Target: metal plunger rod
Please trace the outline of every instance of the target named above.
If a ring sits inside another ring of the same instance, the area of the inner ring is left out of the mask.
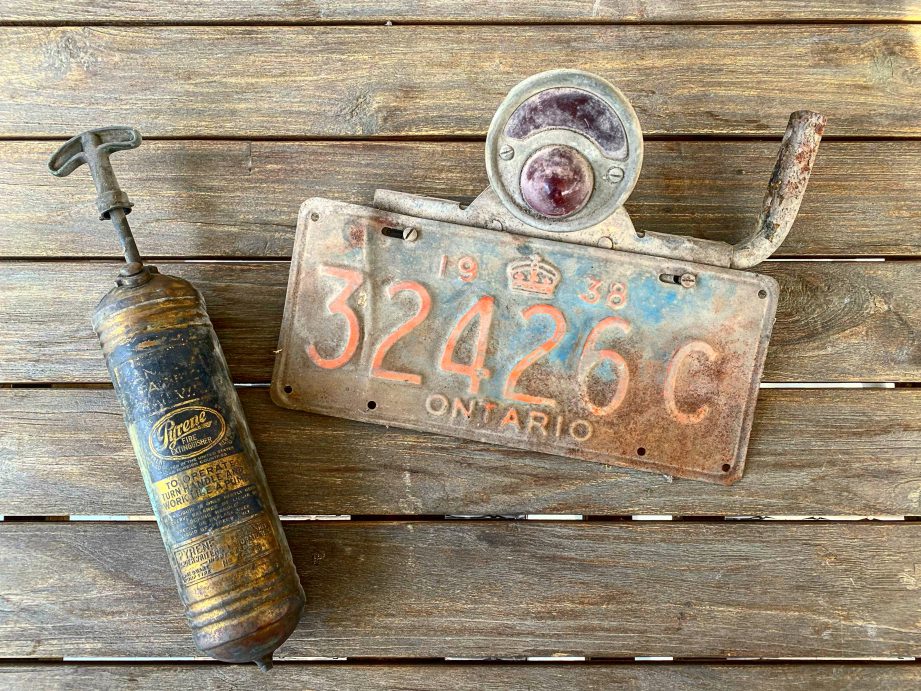
[[[144,266],[141,258],[127,219],[127,215],[125,209],[121,208],[115,208],[109,211],[110,219],[115,227],[119,241],[121,245],[126,262],[130,264],[136,263]]]

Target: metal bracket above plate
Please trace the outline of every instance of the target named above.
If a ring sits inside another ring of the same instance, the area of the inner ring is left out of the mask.
[[[622,207],[617,208],[603,222],[580,230],[563,233],[539,228],[528,224],[511,215],[501,203],[492,188],[487,188],[468,206],[463,206],[457,202],[381,189],[375,190],[374,207],[387,211],[463,225],[509,232],[516,234],[602,248],[704,263],[716,266],[731,266],[732,248],[729,244],[685,236],[648,232],[637,232],[626,210]]]
[[[513,88],[495,113],[487,136],[485,156],[490,186],[465,208],[456,202],[388,190],[376,190],[375,207],[409,215],[616,250],[742,269],[753,267],[770,256],[784,241],[800,208],[825,126],[825,116],[805,110],[791,114],[754,232],[736,244],[635,229],[623,205],[638,180],[643,158],[643,141],[638,117],[622,92],[598,76],[578,70],[555,70],[532,76]]]

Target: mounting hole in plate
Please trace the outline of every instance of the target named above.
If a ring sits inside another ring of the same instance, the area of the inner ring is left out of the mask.
[[[643,447],[639,447],[637,450],[637,455],[640,456],[645,456],[647,450]]]
[[[766,290],[762,289],[758,291],[758,297],[762,299],[766,298],[768,294]]]
[[[283,387],[283,391],[287,394],[291,394],[293,392],[293,388],[289,385],[287,385]]]
[[[319,214],[315,212],[312,212],[310,216],[311,221],[315,222],[319,220]]]
[[[367,402],[367,407],[369,410],[373,410],[377,408],[377,404],[376,402],[372,400]]]
[[[404,231],[402,228],[388,227],[382,227],[381,232],[384,236],[392,238],[401,240],[405,239],[404,236]]]
[[[727,463],[722,465],[722,471],[725,472],[729,472],[731,469],[731,465]]]

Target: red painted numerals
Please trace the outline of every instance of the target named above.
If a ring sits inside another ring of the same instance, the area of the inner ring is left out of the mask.
[[[616,310],[624,308],[627,304],[627,285],[618,281],[607,283],[602,280],[589,276],[587,279],[587,286],[585,291],[578,295],[580,299],[589,304],[596,304],[604,297],[604,304],[610,308]]]
[[[307,353],[311,360],[318,366],[325,369],[337,369],[348,363],[355,354],[359,341],[359,333],[360,329],[357,315],[348,304],[348,300],[363,282],[363,276],[359,271],[347,268],[323,265],[319,267],[319,274],[337,279],[344,282],[342,289],[327,305],[327,311],[333,315],[338,315],[346,319],[347,331],[344,347],[339,355],[331,358],[322,357],[313,343],[308,344]]]
[[[576,382],[582,407],[598,418],[615,414],[628,398],[631,382],[631,369],[623,354],[610,347],[601,347],[602,338],[606,344],[631,336],[632,326],[620,316],[606,316],[596,323],[585,338],[576,367]],[[459,318],[450,331],[436,363],[441,371],[466,380],[466,393],[478,396],[483,381],[493,376],[486,364],[496,308],[495,297],[483,294]],[[386,293],[391,303],[415,306],[408,317],[382,339],[372,353],[369,374],[371,378],[413,386],[423,385],[423,374],[392,369],[385,364],[388,355],[397,344],[427,320],[432,309],[432,296],[421,283],[402,279],[387,286]],[[514,364],[502,386],[502,397],[508,401],[535,406],[560,407],[560,402],[546,393],[521,391],[519,382],[525,372],[557,348],[567,333],[568,324],[565,314],[553,304],[531,304],[520,311],[520,317],[527,323],[534,322],[546,328],[547,337]],[[341,368],[353,359],[361,338],[359,319],[349,301],[364,282],[363,274],[355,269],[324,265],[318,268],[319,276],[331,280],[338,289],[326,304],[326,313],[344,321],[344,337],[330,339],[343,344],[336,355],[323,356],[314,342],[307,345],[307,355],[316,366],[329,370]],[[662,394],[665,409],[671,418],[683,425],[695,425],[711,413],[710,405],[704,404],[693,410],[685,410],[679,405],[677,391],[682,382],[687,387],[688,361],[692,358],[714,364],[721,356],[712,346],[702,340],[692,340],[678,347],[667,363]],[[628,292],[626,284],[589,278],[585,290],[578,296],[582,301],[618,310],[627,304]],[[458,278],[469,283],[477,277],[479,267],[473,257],[463,257],[457,262]],[[613,379],[613,386],[597,386],[604,364]],[[438,276],[444,275],[447,258],[443,258]]]
[[[521,314],[527,321],[538,315],[542,315],[551,319],[554,326],[553,334],[544,342],[521,359],[512,369],[503,388],[503,396],[508,399],[524,403],[555,406],[557,402],[553,399],[541,396],[527,394],[516,391],[516,386],[520,377],[526,369],[535,363],[553,350],[565,334],[567,326],[565,317],[560,310],[553,306],[545,304],[539,304],[530,306],[522,310]]]
[[[597,341],[605,330],[617,328],[624,334],[629,334],[631,327],[629,323],[620,317],[609,317],[600,321],[592,330],[587,338],[579,361],[578,376],[580,387],[580,397],[587,408],[595,415],[600,417],[611,414],[619,408],[626,396],[630,380],[629,368],[624,358],[614,350],[597,348]],[[593,401],[588,386],[588,379],[593,369],[605,361],[610,362],[616,372],[617,381],[615,390],[611,398],[606,404],[600,405]]]
[[[494,298],[490,296],[483,296],[462,316],[450,333],[440,361],[440,366],[442,370],[467,377],[469,381],[468,392],[474,394],[479,393],[480,381],[491,376],[491,372],[484,366],[486,353],[495,306]],[[475,341],[474,353],[470,363],[460,363],[453,360],[459,338],[474,319],[478,319],[477,335]]]
[[[384,368],[383,363],[384,358],[393,345],[424,321],[428,315],[431,308],[431,298],[427,290],[420,284],[414,281],[402,281],[389,285],[388,290],[388,295],[392,301],[399,292],[413,292],[418,298],[419,306],[415,314],[386,337],[378,347],[372,359],[371,370],[371,377],[417,385],[422,383],[422,375],[389,370]]]
[[[357,270],[333,266],[321,265],[318,271],[319,275],[333,278],[344,282],[343,288],[327,303],[327,313],[344,317],[346,324],[345,344],[339,355],[329,358],[321,356],[315,344],[311,342],[307,347],[307,353],[312,362],[323,369],[338,369],[350,362],[356,352],[360,337],[359,319],[347,301],[363,283],[363,275]],[[416,312],[382,340],[374,352],[371,363],[370,377],[415,385],[422,384],[422,375],[392,370],[384,367],[384,359],[393,346],[425,320],[431,309],[432,299],[426,288],[417,282],[408,280],[394,283],[388,286],[387,293],[390,299],[394,300],[398,294],[405,292],[413,293],[419,302]]]

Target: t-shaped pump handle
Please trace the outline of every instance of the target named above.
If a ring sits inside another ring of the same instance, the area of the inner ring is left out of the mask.
[[[48,166],[51,173],[58,177],[65,177],[86,162],[97,190],[96,204],[100,214],[100,220],[110,219],[117,230],[127,264],[120,274],[126,277],[134,276],[147,277],[126,217],[131,210],[132,204],[125,192],[120,188],[109,159],[111,152],[135,148],[141,144],[142,138],[136,129],[123,126],[111,126],[86,131],[65,142],[49,159]]]

